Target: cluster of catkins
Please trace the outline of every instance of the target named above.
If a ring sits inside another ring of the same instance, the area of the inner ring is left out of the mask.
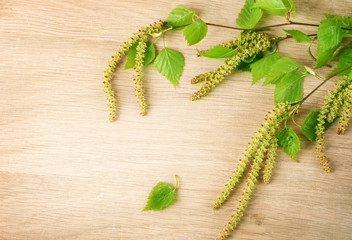
[[[145,116],[146,110],[146,103],[144,94],[143,89],[143,82],[141,77],[145,52],[147,46],[146,44],[149,35],[157,34],[161,32],[165,22],[160,20],[146,27],[142,27],[139,31],[135,33],[124,42],[115,52],[108,63],[108,67],[104,72],[103,82],[103,86],[104,92],[106,97],[109,110],[109,117],[110,121],[115,121],[117,116],[116,111],[116,99],[112,87],[112,77],[117,65],[123,56],[127,53],[129,49],[133,44],[138,43],[137,48],[137,53],[135,59],[136,63],[134,67],[135,71],[134,78],[134,87],[137,99],[140,109],[140,114]]]
[[[252,158],[251,169],[241,198],[238,203],[238,205],[225,227],[220,233],[218,240],[222,240],[229,236],[230,232],[236,227],[243,215],[255,186],[259,173],[265,160],[263,180],[265,183],[269,183],[276,155],[276,151],[278,146],[278,141],[277,136],[280,124],[290,112],[292,108],[291,104],[287,103],[280,103],[267,115],[256,133],[249,143],[233,174],[226,184],[221,193],[213,204],[214,209],[219,208],[223,202],[227,199],[234,188],[240,181]]]
[[[255,55],[267,49],[270,45],[270,39],[268,35],[261,32],[257,32],[245,31],[240,34],[238,38],[222,44],[222,46],[236,50],[235,55],[231,57],[226,59],[225,61],[220,67],[213,71],[206,73],[198,75],[191,80],[192,85],[193,84],[202,82],[206,81],[199,90],[193,94],[191,98],[193,101],[198,99],[205,95],[212,89],[225,79],[224,78],[237,68],[242,61]]]
[[[352,79],[344,75],[335,86],[335,88],[331,91],[329,93],[326,98],[323,106],[322,106],[318,116],[318,123],[315,130],[317,135],[316,142],[316,150],[317,156],[323,168],[326,172],[330,172],[331,170],[329,163],[326,157],[323,152],[324,148],[324,134],[326,130],[326,123],[332,123],[339,116],[338,129],[337,133],[340,135],[344,133],[350,117],[352,109]]]

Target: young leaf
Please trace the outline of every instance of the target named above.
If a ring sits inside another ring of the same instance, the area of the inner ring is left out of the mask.
[[[307,35],[304,33],[298,30],[288,30],[282,29],[289,34],[294,38],[295,38],[297,42],[307,42],[311,41],[311,38]]]
[[[274,94],[274,98],[275,104],[277,104],[283,102],[293,102],[297,101],[301,99],[303,95],[303,80],[304,76],[296,71],[291,71],[283,76],[280,80],[276,85]]]
[[[310,141],[314,142],[316,139],[316,137],[315,128],[318,123],[318,119],[319,111],[312,110],[307,116],[303,123],[302,122],[301,128],[302,132]],[[331,122],[326,121],[324,125],[325,130],[326,130],[340,117],[336,117],[333,122],[329,123]]]
[[[311,110],[313,111],[310,111],[303,123],[302,122],[301,129],[302,133],[311,141],[313,142],[317,139],[316,138],[315,128],[318,123],[318,120],[317,120],[319,113],[319,111]]]
[[[167,19],[166,20],[167,24],[168,24],[175,27],[178,26],[186,25],[192,23],[192,20],[195,13],[184,5],[177,5],[169,14]],[[181,28],[177,29],[180,30],[181,30]]]
[[[338,23],[336,19],[332,18],[328,18],[330,19],[325,19],[321,21],[318,29],[318,36],[317,57],[317,61],[316,68],[322,67],[323,66],[332,58],[333,54],[337,48],[338,48],[341,43],[343,36],[340,23]]]
[[[237,25],[242,28],[247,29],[254,28],[257,24],[261,18],[263,14],[262,10],[258,8],[251,8],[254,6],[255,2],[254,0],[246,0],[246,1],[241,11],[238,15],[238,17],[236,20]]]
[[[268,75],[263,84],[263,86],[270,84],[274,84],[278,82],[279,82],[279,80],[287,74],[292,71],[295,72],[300,66],[297,62],[290,58],[286,56],[285,56],[276,61],[276,62],[272,67],[270,73],[269,71]]]
[[[156,186],[153,187],[149,195],[147,203],[143,211],[152,210],[160,210],[169,205],[172,201],[174,197],[176,189],[172,186],[168,184],[163,182],[159,182]]]
[[[296,161],[295,156],[297,152],[300,148],[300,141],[298,137],[294,131],[290,128],[286,127],[280,132],[277,138],[278,138],[278,142],[279,146],[281,146],[285,152],[287,154],[294,160]]]
[[[296,10],[295,6],[293,2],[293,0],[283,0],[284,5],[287,7],[288,11],[288,13],[289,11],[294,18],[296,15]]]
[[[175,50],[168,48],[164,48],[158,55],[154,61],[154,65],[160,73],[161,73],[176,87],[177,84],[183,70],[184,64],[184,56],[179,52]]]
[[[253,7],[256,8],[260,8],[269,12],[275,15],[284,16],[286,15],[288,11],[283,1],[281,0],[258,0],[254,5]]]
[[[188,46],[194,45],[195,44],[201,41],[206,35],[208,30],[208,26],[207,25],[204,21],[199,18],[192,23],[192,24],[184,28],[183,34],[187,42]]]
[[[250,65],[252,74],[252,80],[253,78],[252,85],[256,83],[256,82],[264,77],[270,72],[272,67],[280,58],[278,53],[276,52],[274,53],[269,55],[265,57],[260,60],[255,62]]]
[[[128,52],[127,57],[126,63],[124,68],[125,70],[127,69],[134,68],[135,64],[136,64],[135,59],[137,53],[136,48],[138,44],[138,42],[130,47]],[[145,53],[143,65],[147,65],[149,64],[154,60],[155,56],[155,48],[153,43],[148,41],[147,42],[147,47]]]
[[[338,56],[338,63],[337,67],[333,70],[332,74],[337,72],[347,67],[352,64],[352,41],[350,44],[343,48],[341,50]],[[349,75],[351,72],[352,74],[352,69],[350,68],[340,73],[339,75]]]
[[[198,52],[200,56],[202,56],[210,58],[228,58],[233,56],[236,54],[236,50],[225,47],[220,45],[217,45],[213,47],[206,51],[200,51],[197,49]]]

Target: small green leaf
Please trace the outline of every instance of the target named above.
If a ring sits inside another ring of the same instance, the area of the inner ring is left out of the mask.
[[[318,123],[318,119],[319,111],[311,110],[304,121],[301,126],[302,133],[311,141],[313,142],[316,141],[316,137],[317,137],[315,132],[316,132],[315,128]],[[327,121],[326,121],[324,125],[325,131],[340,117],[337,116],[331,123]]]
[[[319,111],[311,110],[305,119],[301,126],[301,130],[304,135],[311,141],[313,142],[317,139],[316,138],[315,128],[318,123],[318,120],[317,120],[319,113]]]
[[[236,54],[236,50],[235,49],[231,49],[220,45],[217,45],[213,47],[206,51],[200,51],[197,49],[198,52],[200,56],[202,56],[210,58],[228,58],[233,56]]]
[[[311,38],[309,36],[302,32],[298,30],[287,30],[283,29],[286,33],[290,34],[293,38],[295,38],[297,42],[307,42],[311,41]]]
[[[271,70],[268,75],[263,84],[263,86],[266,85],[271,84],[275,84],[283,77],[287,74],[292,71],[295,72],[300,66],[297,62],[290,58],[286,56],[285,56],[276,61],[276,63],[272,66]]]
[[[127,57],[126,63],[124,68],[125,70],[127,69],[134,68],[135,64],[136,64],[135,59],[137,53],[136,48],[138,44],[139,43],[136,43],[130,47],[128,52]],[[154,60],[155,56],[155,48],[153,43],[148,41],[147,42],[146,44],[147,46],[145,53],[143,65],[145,66],[149,64]]]
[[[303,95],[303,80],[304,76],[296,71],[291,71],[284,75],[276,85],[274,94],[274,98],[275,104],[277,104],[283,102],[293,102],[297,101],[301,99]]]
[[[158,55],[154,61],[154,65],[160,73],[161,73],[176,87],[184,67],[184,56],[179,52],[175,50],[168,48],[164,48]]]
[[[341,25],[337,20],[333,18],[328,18],[330,19],[325,19],[321,21],[318,30],[318,36],[317,57],[317,61],[316,68],[322,67],[323,66],[332,58],[335,51],[340,45],[343,37],[343,34],[341,29]]]
[[[255,62],[250,65],[252,74],[252,80],[253,78],[252,85],[256,83],[259,80],[263,78],[270,72],[272,67],[280,58],[278,53],[276,52],[267,56],[266,56],[260,60]]]
[[[332,74],[333,74],[351,65],[352,63],[352,41],[350,44],[340,50],[338,56],[338,63],[337,67],[333,70]],[[352,69],[350,68],[340,73],[339,75],[349,75],[351,72],[352,74]]]
[[[288,10],[283,1],[281,0],[258,0],[254,5],[253,7],[255,8],[259,8],[267,11],[275,15],[284,16],[287,14]]]
[[[261,18],[263,14],[262,10],[258,8],[251,8],[254,6],[255,2],[254,0],[246,0],[246,1],[241,11],[238,15],[238,17],[236,20],[236,22],[239,27],[247,29],[254,28],[257,24]]]
[[[293,0],[283,0],[284,5],[287,7],[288,11],[288,13],[289,11],[294,18],[295,18],[296,14],[296,10],[295,6],[293,2]]]
[[[300,148],[300,141],[298,137],[294,131],[290,128],[286,127],[281,131],[277,137],[279,146],[281,146],[285,152],[287,154],[294,160],[296,161],[295,156],[298,151]]]
[[[181,26],[186,25],[192,23],[192,20],[195,13],[184,5],[177,5],[169,14],[167,19],[166,20],[168,25],[176,27],[177,26]],[[180,30],[183,28],[179,28],[176,30]]]
[[[208,26],[207,25],[204,21],[199,18],[192,23],[192,24],[184,28],[183,34],[187,42],[188,46],[194,45],[195,44],[201,41],[206,35],[208,30]]]
[[[153,210],[160,210],[164,208],[169,205],[172,201],[174,197],[176,189],[172,186],[168,184],[163,182],[159,182],[156,186],[153,187],[149,195],[148,200],[145,207],[142,211]]]

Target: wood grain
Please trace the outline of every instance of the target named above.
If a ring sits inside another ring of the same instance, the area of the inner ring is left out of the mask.
[[[176,89],[150,65],[145,70],[145,81],[147,100],[150,107],[147,116],[140,118],[133,90],[132,71],[122,71],[123,62],[114,76],[114,86],[118,101],[118,122],[109,123],[101,81],[102,73],[114,49],[139,27],[167,17],[167,13],[178,4],[182,3],[197,11],[202,18],[209,22],[232,25],[244,1],[221,1],[183,0],[178,2],[163,0],[150,1],[72,0],[1,0],[0,5],[0,130],[0,239],[214,239],[225,224],[240,195],[239,189],[221,209],[215,211],[210,208],[212,202],[233,170],[249,139],[273,104],[273,88],[250,84],[250,73],[234,73],[207,97],[197,102],[191,102],[188,97],[199,88],[190,84],[190,79],[197,74],[216,68],[223,61],[196,57],[195,48],[204,49],[235,36],[239,32],[210,27],[207,37],[195,47],[188,47],[179,32],[167,33],[166,45],[184,53],[186,60],[185,70]],[[299,163],[295,163],[280,150],[272,181],[270,185],[259,184],[243,220],[230,239],[273,239],[302,240],[352,239],[352,193],[351,128],[342,136],[336,136],[336,127],[332,127],[327,136],[326,152],[335,171],[329,175],[323,172],[314,155],[314,145],[305,140],[301,133],[302,149],[298,155]],[[318,23],[325,12],[347,15],[352,11],[352,1],[296,0],[297,21]],[[178,174],[180,183],[177,199],[168,209],[160,212],[142,212],[149,190],[160,180],[174,183],[174,174]],[[307,43],[295,43],[292,39],[280,43],[280,51],[301,63],[314,66],[306,51]],[[297,119],[300,123],[311,108],[320,106],[326,91],[334,85],[332,81],[318,91],[303,107]],[[305,94],[320,82],[308,77],[305,82]],[[265,23],[282,22],[280,17],[265,17]],[[316,28],[291,26],[313,34]],[[318,71],[323,75],[331,71],[326,68]],[[162,44],[159,40],[157,46],[160,51]]]

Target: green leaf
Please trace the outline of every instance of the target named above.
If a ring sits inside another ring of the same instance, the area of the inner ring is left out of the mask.
[[[198,52],[200,56],[202,56],[210,58],[228,58],[233,56],[236,54],[236,50],[235,49],[231,49],[220,45],[217,45],[213,47],[206,51],[200,51],[197,49]]]
[[[302,32],[298,30],[287,30],[283,29],[286,33],[290,34],[293,38],[295,38],[297,42],[307,42],[311,41],[311,38],[309,36]]]
[[[187,42],[188,46],[194,45],[195,44],[201,41],[206,35],[208,30],[208,26],[207,25],[204,21],[199,18],[192,23],[192,24],[184,28],[183,34]]]
[[[127,69],[134,68],[135,64],[136,64],[135,59],[137,52],[136,48],[138,44],[139,43],[136,43],[130,47],[128,52],[127,57],[126,63],[124,68],[125,70]],[[154,60],[155,56],[155,48],[153,43],[149,41],[148,40],[146,44],[147,46],[145,53],[143,65],[145,66],[149,64]]]
[[[163,182],[159,182],[156,186],[153,187],[149,195],[148,200],[145,207],[142,211],[153,210],[160,210],[164,208],[169,205],[172,201],[174,197],[176,189],[172,186],[168,184]]]
[[[348,28],[352,28],[352,17],[348,16],[335,15],[329,14],[324,13],[325,17],[328,19],[336,19],[341,25],[341,27]]]
[[[281,131],[277,137],[279,146],[281,146],[285,152],[287,154],[294,160],[296,161],[295,156],[298,151],[300,148],[300,141],[298,137],[294,131],[290,128],[286,127]]]
[[[180,26],[185,25],[192,23],[192,20],[195,13],[184,5],[177,5],[169,14],[167,19],[166,20],[168,25],[176,27],[176,26]],[[181,28],[177,29],[179,30],[183,29]]]
[[[268,75],[263,84],[263,86],[266,85],[271,84],[275,84],[283,77],[287,74],[292,71],[295,72],[300,66],[297,62],[290,58],[286,56],[285,56],[276,61],[276,62],[272,67],[271,71],[268,74]]]
[[[335,51],[339,46],[341,43],[343,36],[342,30],[341,29],[341,25],[336,19],[330,18],[329,19],[325,19],[321,21],[318,29],[318,36],[317,57],[317,61],[316,68],[322,67],[323,66],[332,58]]]
[[[274,94],[274,98],[275,104],[277,104],[283,102],[293,102],[297,101],[301,99],[303,95],[303,80],[304,76],[296,71],[291,71],[283,76],[280,80],[276,85]]]
[[[272,67],[280,58],[278,53],[276,52],[267,56],[266,56],[260,60],[255,62],[250,65],[252,74],[252,80],[253,78],[252,85],[256,83],[256,82],[264,77],[271,71]]]
[[[331,18],[335,19],[340,23],[342,28],[352,28],[352,17],[347,16],[335,15],[328,14],[324,14],[326,18]],[[348,30],[342,29],[343,38],[344,37],[352,37],[352,30]]]
[[[318,123],[318,119],[319,111],[311,110],[305,119],[301,126],[302,133],[311,141],[313,142],[316,141],[316,131],[315,129]],[[325,131],[340,117],[336,117],[333,122],[329,123],[331,122],[326,121],[324,125]]]
[[[239,27],[247,29],[254,28],[257,24],[261,18],[263,14],[262,10],[258,8],[251,8],[254,6],[255,2],[254,0],[246,0],[246,1],[241,11],[238,15],[238,17],[236,20],[236,22]]]
[[[154,61],[154,65],[160,73],[161,73],[176,87],[184,67],[184,56],[179,52],[175,50],[168,48],[164,48],[158,55]]]
[[[293,2],[293,0],[283,0],[284,5],[287,7],[288,11],[289,12],[293,13],[291,14],[295,19],[296,14],[296,10],[295,6]]]
[[[338,57],[338,63],[337,67],[333,70],[332,74],[344,69],[345,68],[351,65],[352,65],[352,41],[350,44],[343,48],[341,50]],[[352,69],[350,68],[339,74],[340,75],[349,75],[351,72],[352,74]]]
[[[288,11],[288,10],[283,1],[281,0],[258,0],[254,5],[253,7],[255,8],[259,8],[267,11],[275,15],[284,16],[285,16]]]
[[[318,120],[317,120],[319,113],[319,111],[311,110],[305,119],[301,126],[301,130],[304,135],[311,141],[313,142],[315,141],[317,136],[316,137],[315,128],[318,123]]]

